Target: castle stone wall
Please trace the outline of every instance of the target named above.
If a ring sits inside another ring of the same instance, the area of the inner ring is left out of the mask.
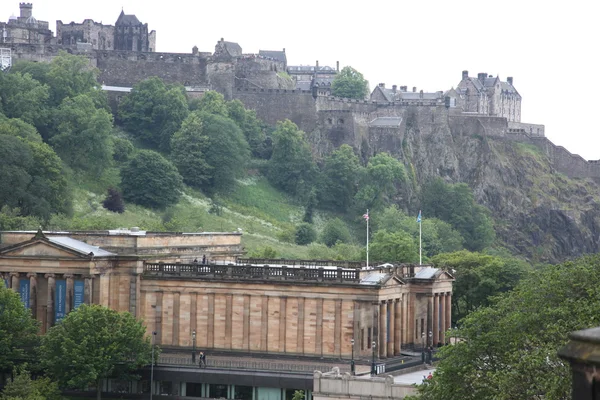
[[[104,85],[132,87],[136,83],[155,75],[168,83],[180,83],[186,86],[202,86],[207,84],[206,70],[207,57],[200,55],[169,53],[147,53],[120,51],[96,51],[97,65],[101,72],[98,80]]]
[[[238,88],[233,94],[233,98],[238,99],[248,108],[256,111],[258,116],[266,123],[274,126],[277,122],[288,118],[306,132],[312,132],[317,126],[317,112],[316,103],[310,91],[270,89],[242,89]]]
[[[508,126],[506,118],[500,117],[490,117],[475,115],[453,115],[448,118],[452,132],[465,136],[478,135],[504,137],[508,131]]]

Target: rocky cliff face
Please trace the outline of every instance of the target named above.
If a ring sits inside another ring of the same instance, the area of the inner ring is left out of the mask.
[[[498,238],[510,249],[536,261],[558,261],[597,251],[600,243],[600,203],[597,184],[589,180],[570,179],[556,172],[543,152],[534,145],[512,141],[506,138],[489,137],[471,126],[445,124],[426,126],[417,118],[408,113],[403,135],[402,158],[408,168],[415,168],[416,184],[420,185],[432,177],[439,176],[450,183],[465,182],[472,188],[478,202],[489,209],[496,222],[495,226]],[[411,196],[414,202],[417,196]]]

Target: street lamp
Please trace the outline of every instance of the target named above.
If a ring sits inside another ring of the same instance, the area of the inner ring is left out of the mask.
[[[354,375],[355,375],[355,369],[354,352],[354,347],[355,341],[352,337],[351,342],[352,350],[351,367],[351,374]]]
[[[428,335],[429,337],[428,343],[430,343],[430,346],[428,350],[428,358],[430,364],[432,361],[432,357],[433,341],[432,339],[433,335],[432,331],[429,331]]]
[[[425,363],[425,332],[422,332],[422,362]]]
[[[371,372],[371,376],[375,376],[376,374],[375,359],[375,355],[376,343],[374,340],[372,343],[372,359]]]
[[[152,355],[151,360],[151,373],[150,392],[150,400],[152,400],[153,392],[153,376],[154,356],[154,338],[157,334],[156,330],[152,332],[152,336],[151,347],[152,345],[151,352]]]
[[[192,363],[195,364],[196,362],[196,332],[194,329],[192,332],[192,342],[193,346],[192,353]]]

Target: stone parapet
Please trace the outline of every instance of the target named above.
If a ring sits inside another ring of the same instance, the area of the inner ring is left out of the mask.
[[[600,327],[573,332],[570,336],[570,341],[566,346],[559,350],[558,355],[570,363],[572,372],[572,398],[579,400],[592,400],[600,397]]]

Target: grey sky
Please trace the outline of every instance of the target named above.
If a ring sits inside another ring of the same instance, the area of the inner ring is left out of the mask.
[[[350,65],[363,73],[373,87],[379,83],[403,85],[429,91],[445,90],[459,83],[462,70],[468,70],[471,76],[483,71],[502,78],[513,76],[515,86],[522,96],[522,122],[546,124],[546,135],[555,143],[588,159],[600,159],[600,130],[597,123],[600,87],[600,57],[598,53],[600,2],[577,0],[567,2],[519,0],[494,1],[468,0],[456,1],[440,0],[384,1],[374,0],[367,2],[331,0],[273,1],[265,0],[173,1],[111,0],[98,1],[68,0],[38,0],[33,2],[33,15],[39,20],[49,21],[51,29],[55,32],[56,20],[80,22],[87,18],[113,25],[123,7],[126,14],[134,14],[152,30],[157,30],[157,50],[163,52],[190,52],[194,44],[202,51],[214,51],[214,46],[221,37],[239,43],[245,53],[286,48],[289,65],[313,65],[317,59],[321,65]],[[10,15],[19,13],[19,0],[1,0],[0,5],[0,20],[7,21]]]

